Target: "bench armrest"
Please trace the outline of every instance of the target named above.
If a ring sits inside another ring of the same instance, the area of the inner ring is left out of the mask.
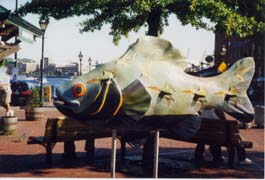
[[[44,136],[34,137],[35,136],[30,136],[28,139],[27,144],[39,144],[43,145],[44,143]]]

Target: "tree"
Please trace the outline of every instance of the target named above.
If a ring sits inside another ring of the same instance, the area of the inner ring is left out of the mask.
[[[252,35],[257,32],[261,32],[265,30],[265,22],[255,17],[256,16],[241,15],[239,11],[240,1],[226,0],[88,0],[32,0],[21,7],[18,12],[22,15],[29,13],[35,13],[44,16],[50,16],[56,19],[61,19],[74,16],[80,16],[84,15],[88,18],[80,23],[81,27],[80,32],[100,30],[104,24],[111,24],[111,29],[110,33],[113,37],[113,41],[116,43],[120,40],[121,36],[127,36],[130,31],[134,31],[136,32],[142,27],[148,27],[147,35],[157,36],[163,32],[163,28],[168,25],[168,18],[170,14],[174,14],[181,21],[183,25],[190,24],[197,28],[203,28],[214,31],[218,29],[220,30],[224,30],[228,36],[235,34],[237,34],[242,37]],[[256,7],[261,7],[265,4],[264,0],[256,0]],[[204,20],[208,18],[208,22]]]

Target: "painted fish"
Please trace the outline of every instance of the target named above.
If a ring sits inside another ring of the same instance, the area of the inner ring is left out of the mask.
[[[136,40],[138,41],[131,45],[123,56],[115,60],[102,65],[86,74],[66,83],[57,89],[56,92],[59,102],[53,102],[59,111],[67,116],[87,123],[92,120],[102,121],[106,120],[108,123],[123,122],[132,127],[137,124],[154,127],[163,128],[168,128],[184,138],[189,138],[195,133],[200,126],[200,117],[197,113],[204,109],[208,109],[215,108],[227,112],[241,121],[248,122],[252,121],[254,113],[252,105],[247,96],[246,91],[253,77],[255,66],[253,58],[244,58],[236,62],[230,69],[218,76],[204,78],[192,76],[184,72],[188,62],[184,57],[179,50],[173,47],[170,42],[159,38],[147,36]]]

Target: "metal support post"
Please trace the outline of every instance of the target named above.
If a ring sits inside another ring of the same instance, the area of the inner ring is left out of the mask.
[[[158,178],[158,169],[159,153],[159,130],[156,130],[155,133],[155,137],[154,152],[154,157],[153,172],[153,178]]]
[[[40,69],[40,96],[41,108],[43,105],[43,69],[44,53],[44,33],[42,36],[42,49],[41,54]]]
[[[116,143],[117,143],[116,141],[117,133],[116,129],[113,129],[112,132],[112,149],[111,164],[111,178],[115,178],[116,162]]]

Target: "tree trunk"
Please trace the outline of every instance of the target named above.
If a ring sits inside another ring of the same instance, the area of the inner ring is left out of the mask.
[[[158,36],[159,32],[161,18],[161,14],[162,12],[161,8],[156,8],[154,9],[153,9],[150,13],[148,17],[147,24],[148,22],[148,31],[147,35],[156,36]]]

